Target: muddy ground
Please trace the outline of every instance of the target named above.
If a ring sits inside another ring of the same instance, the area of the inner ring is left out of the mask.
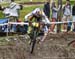
[[[29,40],[29,39],[28,35],[23,35],[12,37],[8,40],[10,41],[5,40],[1,42],[6,43],[4,45],[0,45],[0,59],[75,59],[75,48],[71,46],[68,46],[68,43],[75,39],[75,34],[73,33],[64,33],[66,34],[62,33],[57,33],[59,34],[49,34],[46,39],[45,41],[40,44],[37,43],[33,54],[30,54],[29,47],[29,42],[28,44]]]

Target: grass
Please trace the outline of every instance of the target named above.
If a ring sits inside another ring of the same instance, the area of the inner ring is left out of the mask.
[[[2,12],[0,10],[0,18],[4,18],[4,16]]]
[[[70,1],[71,5],[74,5],[75,1],[73,0]],[[65,2],[67,1],[63,1],[63,4],[67,3]]]
[[[25,15],[32,11],[33,10],[38,7],[42,7],[40,6],[29,6],[31,7],[27,6],[29,7],[24,7],[24,9],[20,11],[20,18],[18,19],[24,20]],[[10,4],[8,3],[2,3],[4,4],[1,3],[2,6],[8,6]],[[0,10],[0,18],[4,18],[4,16],[2,12]],[[22,2],[26,1],[26,2],[30,0],[15,0],[17,1],[21,1]],[[41,1],[46,1],[44,0],[33,0],[34,2]],[[71,0],[71,4],[74,4],[74,0]],[[64,0],[63,3],[64,5],[66,0]]]
[[[32,0],[32,2],[44,2],[46,0]],[[31,0],[14,0],[16,1],[27,2],[31,2]]]
[[[27,2],[31,2],[30,0],[15,0],[16,3],[22,3]],[[32,2],[39,2],[43,2],[47,0],[32,0]],[[4,2],[0,3],[1,4],[5,5],[3,6],[9,5],[9,2]]]
[[[24,7],[23,10],[20,11],[20,15],[19,20],[20,18],[23,22],[24,20],[24,18],[26,14],[27,14],[36,8],[41,7],[42,8],[44,6],[30,6],[28,7]],[[0,18],[4,18],[4,16],[2,12],[0,10],[0,16],[1,14]]]

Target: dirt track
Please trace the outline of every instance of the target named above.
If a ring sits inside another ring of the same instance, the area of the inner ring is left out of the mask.
[[[29,51],[29,49],[28,40],[29,42],[28,37],[27,35],[21,36],[17,36],[16,38],[15,36],[16,40],[13,39],[14,37],[12,38],[11,37],[9,43],[8,41],[6,45],[2,46],[0,46],[0,59],[75,59],[75,49],[73,47],[69,46],[68,45],[69,42],[75,39],[75,34],[73,33],[65,34],[62,33],[58,34],[49,34],[46,40],[41,44],[36,44],[36,45],[35,49],[34,54],[30,54]]]

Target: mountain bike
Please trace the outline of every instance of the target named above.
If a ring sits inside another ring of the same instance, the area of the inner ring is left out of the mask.
[[[40,23],[38,22],[34,22],[32,25],[32,30],[30,36],[31,40],[30,45],[30,53],[32,54],[34,50],[36,44],[37,38],[39,34],[40,28]]]

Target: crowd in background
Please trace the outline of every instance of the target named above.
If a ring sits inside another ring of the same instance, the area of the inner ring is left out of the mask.
[[[73,5],[71,5],[70,0],[66,0],[66,3],[64,5],[62,4],[62,12],[60,10],[61,9],[61,4],[57,7],[57,5],[56,4],[55,1],[54,2],[52,2],[52,4],[49,4],[49,2],[50,0],[47,0],[46,4],[44,5],[44,11],[46,15],[50,19],[51,22],[57,22],[59,17],[58,17],[58,12],[60,12],[62,14],[62,17],[60,16],[61,17],[61,22],[66,22],[67,21],[68,23],[64,23],[64,24],[62,24],[62,30],[63,32],[70,32],[70,31],[74,31],[75,32],[75,3]],[[54,32],[54,29],[56,24],[51,24],[50,29],[51,32]],[[69,22],[69,21],[73,21],[73,22]],[[50,7],[50,5],[52,6]],[[51,17],[50,14],[51,14]],[[50,12],[50,11],[52,11]],[[52,14],[51,13],[52,13]]]
[[[63,16],[61,17],[61,20],[62,22],[66,22],[66,21],[73,21],[73,23],[70,22],[62,24],[62,31],[67,32],[72,30],[72,31],[75,31],[75,4],[73,4],[73,6],[71,5],[69,0],[66,0],[66,2],[65,5],[62,7],[62,12],[64,12],[62,13]],[[50,22],[57,22],[58,21],[58,13],[60,11],[61,8],[61,4],[57,7],[57,4],[55,3],[55,1],[52,2],[52,4],[50,4],[50,0],[47,0],[47,2],[44,5],[43,11],[45,14],[46,15]],[[18,21],[18,19],[20,14],[19,11],[20,9],[22,9],[22,5],[20,5],[14,2],[13,0],[8,7],[5,8],[3,8],[0,6],[0,10],[3,10],[3,12],[5,14],[5,17],[8,17],[8,14],[12,18],[14,17],[15,19],[14,21]],[[53,23],[53,24],[50,25],[49,30],[50,32],[54,32],[54,30],[56,26],[56,24]],[[9,10],[9,9],[11,9]],[[15,8],[14,7],[15,7]],[[13,8],[14,8],[14,9]],[[60,12],[61,13],[61,12]],[[73,25],[73,26],[72,26]],[[73,27],[73,28],[72,28]]]

